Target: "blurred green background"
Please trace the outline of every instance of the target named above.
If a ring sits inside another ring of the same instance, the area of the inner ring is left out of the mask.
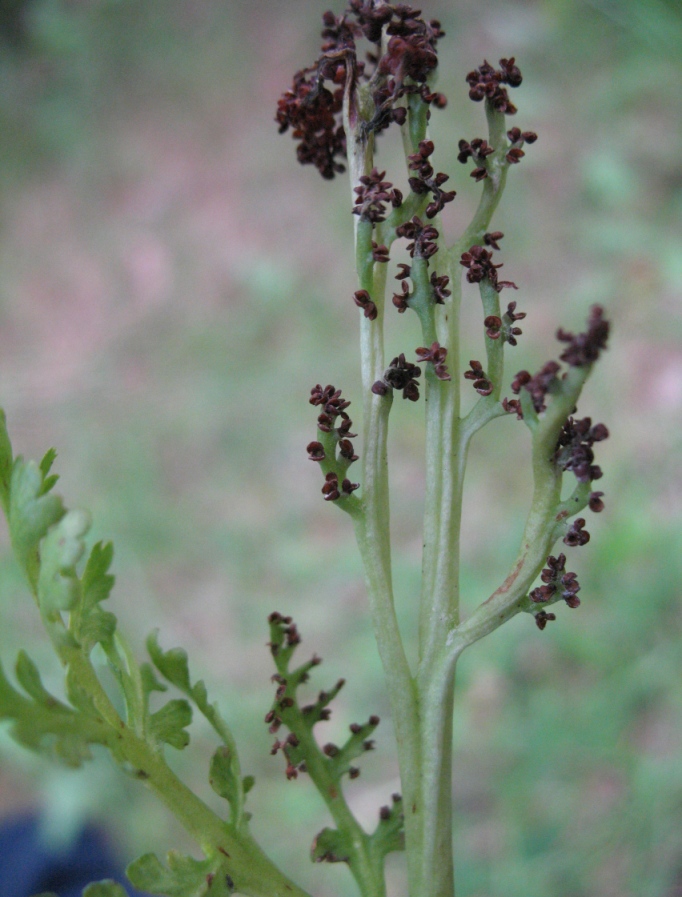
[[[322,0],[29,0],[0,6],[0,392],[16,451],[35,458],[55,444],[66,502],[93,510],[96,536],[115,540],[117,585],[112,606],[141,654],[145,634],[157,625],[164,647],[182,643],[236,730],[246,773],[256,774],[253,828],[282,866],[320,897],[354,893],[346,869],[309,864],[311,837],[328,822],[308,781],[287,782],[262,720],[272,697],[265,617],[274,609],[295,615],[305,639],[301,650],[325,657],[311,688],[349,679],[323,737],[337,739],[349,722],[380,714],[377,748],[348,792],[360,818],[373,827],[379,806],[399,787],[386,698],[367,618],[362,578],[348,521],[321,500],[318,469],[306,459],[305,446],[316,431],[307,393],[314,382],[334,383],[359,403],[349,187],[296,165],[291,137],[276,134],[274,106],[296,70],[316,57]],[[682,12],[678,0],[435,0],[422,8],[443,22],[440,84],[450,103],[433,121],[438,163],[459,192],[446,217],[453,237],[471,213],[478,190],[456,159],[458,139],[484,135],[483,107],[468,102],[463,75],[481,62],[515,54],[524,74],[515,124],[540,136],[514,171],[494,226],[506,232],[502,257],[526,320],[520,346],[509,351],[509,374],[556,356],[555,328],[579,329],[592,302],[602,302],[613,321],[613,338],[578,410],[608,424],[612,437],[598,448],[607,508],[588,522],[593,541],[569,559],[582,584],[583,605],[540,633],[526,615],[470,650],[460,664],[455,731],[456,859],[460,897],[672,897],[682,895],[682,533],[680,507],[682,204]],[[105,821],[124,856],[190,844],[138,785],[129,783],[104,756],[81,772],[58,771],[14,748],[5,731],[0,732],[0,813],[42,805],[55,837],[68,838],[86,816]],[[474,446],[465,507],[465,601],[472,608],[494,588],[514,556],[529,498],[524,427],[506,419],[490,426]],[[391,448],[396,574],[400,612],[409,627],[418,590],[422,475],[420,460],[422,407],[396,408]],[[0,649],[6,667],[23,644],[57,683],[60,673],[45,646],[31,602],[10,557],[3,528],[0,574]],[[206,776],[211,736],[197,724],[192,748],[172,761],[210,801]],[[389,351],[419,345],[413,321],[390,316]],[[465,332],[480,333],[478,297],[472,287],[465,292]],[[389,862],[390,894],[404,895],[401,857]],[[396,152],[383,137],[378,162],[390,168]],[[462,358],[482,356],[475,338]]]

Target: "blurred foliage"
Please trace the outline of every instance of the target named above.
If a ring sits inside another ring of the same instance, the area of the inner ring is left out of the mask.
[[[33,0],[25,6],[22,37],[0,47],[0,393],[17,450],[34,457],[56,444],[62,489],[71,505],[91,508],[99,537],[115,540],[116,611],[142,651],[144,635],[158,625],[164,645],[183,644],[241,739],[245,772],[255,774],[254,825],[284,868],[321,895],[353,893],[347,871],[310,865],[305,842],[328,822],[305,781],[287,782],[261,720],[271,702],[265,617],[274,609],[296,616],[308,650],[326,658],[310,688],[347,678],[328,731],[378,712],[377,746],[352,794],[359,816],[370,823],[398,785],[386,701],[366,615],[360,570],[349,528],[320,498],[318,479],[303,450],[315,431],[306,395],[314,382],[333,382],[357,397],[356,332],[348,189],[343,181],[326,184],[295,164],[293,145],[272,123],[276,98],[294,71],[314,58],[320,14],[332,3],[254,0]],[[433,123],[439,157],[459,192],[448,223],[462,225],[477,195],[455,160],[457,139],[483,133],[481,108],[467,102],[463,75],[483,59],[516,54],[524,74],[517,123],[541,135],[510,181],[495,225],[505,232],[504,273],[519,284],[518,305],[529,314],[510,371],[539,365],[551,354],[555,326],[579,327],[591,302],[604,302],[614,320],[613,345],[596,372],[580,412],[607,422],[613,437],[599,449],[608,508],[591,526],[592,542],[569,558],[581,581],[583,603],[539,634],[530,619],[516,620],[467,654],[460,665],[455,760],[458,877],[461,897],[672,897],[682,889],[682,804],[680,419],[682,410],[681,295],[682,121],[682,14],[677,0],[489,0],[437,1],[424,10],[443,20],[441,87],[451,104]],[[55,772],[12,749],[3,734],[0,801],[44,800],[55,837],[67,838],[86,813],[108,821],[126,853],[186,846],[161,809],[99,759],[84,773]],[[473,446],[464,535],[467,603],[486,597],[513,556],[527,502],[524,435],[505,419]],[[419,580],[420,408],[396,407],[391,452],[399,611],[409,624]],[[6,557],[0,567],[0,651],[10,662],[19,629],[52,690],[59,679],[16,569]],[[200,725],[192,734],[205,763],[178,758],[177,765],[210,801],[206,777],[212,742]],[[389,351],[405,351],[407,321],[391,321]],[[400,858],[390,861],[391,893],[403,894]],[[465,307],[465,333],[478,333],[478,309]],[[392,159],[389,140],[379,159]]]
[[[25,22],[28,3],[27,0],[5,0],[0,7],[0,39],[10,45],[20,45],[25,38],[26,32],[26,26]]]

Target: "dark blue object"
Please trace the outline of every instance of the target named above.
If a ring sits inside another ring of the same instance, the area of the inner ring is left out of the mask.
[[[52,892],[61,897],[80,897],[84,887],[91,882],[110,878],[120,882],[132,897],[142,895],[126,884],[122,870],[113,857],[102,831],[88,825],[67,848],[61,850],[51,849],[41,836],[39,819],[35,816],[24,816],[6,820],[0,826],[0,896],[5,897],[31,897],[42,892]]]

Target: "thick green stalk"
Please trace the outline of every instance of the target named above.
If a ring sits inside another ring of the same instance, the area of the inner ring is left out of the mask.
[[[451,293],[443,307],[434,307],[431,297],[431,313],[434,326],[433,339],[437,339],[447,350],[447,363],[451,381],[439,381],[428,369],[426,377],[426,420],[425,497],[419,637],[419,677],[428,676],[433,654],[438,648],[443,630],[451,628],[458,620],[459,533],[461,509],[461,473],[458,463],[460,393],[459,374],[459,318],[461,287],[451,253],[442,245],[431,264],[440,273],[449,276]],[[431,338],[422,321],[423,336],[428,345]]]
[[[448,370],[452,381],[438,381],[427,396],[426,482],[422,592],[420,610],[420,648],[417,684],[420,715],[420,748],[421,766],[419,802],[419,839],[421,846],[418,866],[410,872],[410,893],[426,897],[451,897],[454,893],[454,871],[452,849],[452,715],[454,688],[454,665],[445,670],[442,663],[446,635],[459,620],[459,542],[463,470],[459,424],[459,341],[458,324],[460,297],[459,284],[455,282],[449,257],[444,268],[451,277],[452,294],[444,310]]]
[[[447,897],[454,893],[451,792],[452,714],[456,658],[458,654],[448,642],[448,634],[459,626],[459,555],[463,485],[466,457],[472,432],[460,419],[459,344],[459,320],[461,301],[461,274],[458,263],[461,253],[482,239],[503,192],[508,165],[505,160],[504,115],[497,113],[486,103],[490,140],[496,151],[487,165],[489,171],[479,206],[472,221],[458,242],[448,251],[442,247],[439,256],[449,277],[452,294],[446,305],[440,323],[441,340],[448,350],[448,365],[453,381],[439,384],[436,402],[427,394],[426,482],[422,592],[420,610],[420,649],[417,682],[420,713],[420,735],[422,764],[421,797],[424,806],[421,835],[422,864],[411,893]],[[493,349],[495,379],[500,380],[502,372],[501,347]],[[499,399],[499,382],[494,399]]]
[[[371,227],[355,218],[356,257],[360,287],[368,290],[377,308],[377,318],[372,321],[362,315],[360,340],[363,395],[363,485],[360,511],[352,515],[364,570],[371,618],[380,657],[386,676],[397,745],[406,818],[406,848],[409,867],[418,848],[411,834],[409,807],[417,801],[419,773],[418,721],[415,689],[395,614],[391,567],[387,442],[388,420],[392,400],[391,395],[382,396],[372,393],[372,384],[383,376],[385,365],[383,340],[385,264],[375,263],[370,279],[368,249],[371,244]],[[371,171],[373,161],[372,142],[362,131],[354,98],[347,95],[344,108],[352,196],[361,176]]]

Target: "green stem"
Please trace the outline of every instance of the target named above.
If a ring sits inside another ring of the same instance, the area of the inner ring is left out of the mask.
[[[309,897],[306,892],[285,876],[264,853],[248,832],[240,831],[239,836],[180,780],[168,766],[161,753],[151,748],[145,740],[138,738],[132,730],[122,725],[120,733],[121,752],[133,770],[133,774],[148,787],[173,814],[200,846],[207,856],[221,855],[239,893],[253,897]]]
[[[422,848],[417,882],[410,892],[438,897],[453,897],[455,889],[452,850],[452,726],[455,668],[445,650],[441,649],[432,669],[430,678],[420,683],[421,739],[422,766],[420,786],[423,816],[422,823]]]
[[[463,477],[466,446],[460,430],[459,335],[460,283],[453,270],[453,255],[442,248],[438,256],[442,269],[450,278],[453,293],[442,311],[439,329],[445,336],[443,342],[448,350],[447,363],[453,380],[427,383],[426,426],[426,484],[420,613],[420,642],[417,684],[420,719],[420,767],[419,790],[416,802],[406,810],[406,834],[409,840],[408,810],[414,810],[414,840],[420,846],[408,871],[411,894],[427,897],[451,897],[454,893],[454,873],[452,849],[452,715],[454,689],[454,665],[444,665],[447,635],[459,620],[459,547]]]
[[[418,867],[410,870],[410,893],[424,897],[451,897],[454,893],[451,790],[452,716],[455,664],[460,648],[452,649],[447,636],[459,626],[459,558],[462,498],[466,457],[473,429],[464,425],[460,418],[460,348],[459,321],[461,302],[461,275],[458,264],[462,251],[481,240],[504,189],[507,167],[504,157],[504,116],[487,107],[491,145],[497,147],[487,166],[489,172],[478,209],[471,223],[460,239],[449,251],[441,248],[438,258],[449,277],[452,294],[443,311],[439,331],[444,334],[452,380],[441,384],[427,395],[426,426],[426,485],[420,616],[420,645],[417,683],[420,714],[420,750],[421,764],[420,797],[422,806],[419,835],[420,861]],[[493,356],[496,379],[501,381],[501,359]]]
[[[449,381],[438,381],[437,387],[427,396],[426,417],[427,436],[426,447],[426,481],[422,591],[420,610],[420,631],[419,678],[429,678],[432,664],[445,633],[457,623],[459,610],[459,543],[463,466],[460,462],[461,449],[459,409],[460,405],[459,362],[459,317],[461,286],[453,277],[451,255],[445,252],[446,270],[451,278],[452,294],[444,310],[447,330],[448,368],[453,378]]]
[[[509,165],[505,158],[507,146],[505,131],[505,115],[495,110],[487,99],[485,106],[489,135],[488,139],[495,152],[486,159],[485,166],[489,174],[483,181],[483,188],[478,207],[470,223],[453,248],[456,262],[464,251],[468,250],[473,245],[480,244],[503,194]]]
[[[375,321],[360,317],[360,341],[363,395],[363,477],[361,509],[353,515],[356,537],[364,569],[371,618],[380,657],[386,677],[396,737],[404,803],[408,804],[417,800],[419,772],[418,720],[415,689],[395,613],[392,581],[387,446],[388,419],[392,401],[391,394],[380,396],[372,392],[372,384],[382,377],[385,369],[383,333],[385,298],[386,265],[378,263],[374,266],[371,285],[368,280],[367,255],[368,234],[364,222],[356,220],[355,234],[359,281],[362,288],[370,290],[378,312]],[[344,122],[346,131],[352,196],[361,176],[371,170],[373,161],[372,144],[363,134],[356,108],[347,94],[344,105]],[[407,834],[408,867],[413,845]]]
[[[504,373],[504,341],[501,334],[497,339],[491,339],[486,333],[485,341],[487,361],[486,372],[493,386],[493,391],[490,397],[499,403]],[[487,277],[479,284],[481,298],[483,306],[484,319],[491,316],[501,317],[499,294]]]
[[[208,855],[219,853],[226,857],[231,875],[239,892],[252,897],[305,897],[305,892],[287,878],[264,853],[248,832],[241,830],[238,834],[182,782],[168,766],[161,752],[154,748],[121,720],[108,699],[90,663],[78,648],[63,650],[62,658],[75,682],[88,696],[109,725],[112,737],[107,740],[117,761],[132,769],[133,775],[152,790]]]

